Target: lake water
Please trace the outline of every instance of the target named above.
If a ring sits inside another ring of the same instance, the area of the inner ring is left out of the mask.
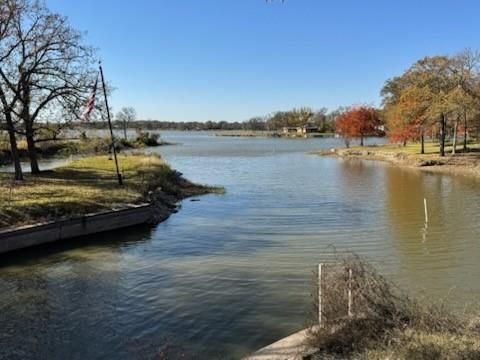
[[[307,139],[226,138],[204,133],[164,132],[163,139],[182,144],[155,149],[188,178],[197,182],[225,186],[227,194],[202,196],[196,201],[185,200],[179,212],[157,226],[142,226],[0,257],[0,359],[150,359],[161,351],[185,353],[187,358],[203,359],[236,358],[300,329],[306,324],[311,302],[313,271],[319,262],[331,260],[333,251],[352,250],[370,259],[385,274],[413,293],[436,298],[447,298],[457,307],[480,296],[480,223],[479,219],[480,181],[471,178],[427,173],[394,167],[384,163],[341,160],[308,155],[308,151],[342,145],[337,139]],[[428,200],[429,214],[428,230],[424,225],[423,198]]]

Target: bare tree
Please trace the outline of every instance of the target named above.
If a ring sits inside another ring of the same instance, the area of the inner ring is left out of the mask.
[[[116,118],[118,122],[119,120],[122,124],[124,133],[124,139],[127,140],[127,131],[129,123],[130,123],[136,120],[136,110],[132,107],[124,107],[117,113]]]
[[[14,164],[16,180],[23,180],[23,174],[20,162],[20,158],[17,145],[17,140],[15,130],[15,126],[13,117],[14,111],[18,98],[15,94],[11,94],[6,83],[0,78],[0,107],[1,112],[9,138],[12,159]],[[10,38],[11,30],[11,26],[14,20],[14,16],[17,9],[17,4],[7,1],[0,3],[0,64],[4,62],[9,57],[11,49],[17,45]]]
[[[39,173],[39,169],[35,145],[37,131],[44,127],[50,116],[55,113],[71,114],[73,118],[78,117],[78,111],[92,82],[94,54],[93,48],[83,45],[83,35],[71,27],[65,17],[49,11],[42,2],[31,0],[6,0],[15,7],[13,20],[9,25],[7,52],[0,66],[0,79],[17,100],[14,110],[15,115],[22,121],[23,129],[21,133],[26,138],[32,173]]]

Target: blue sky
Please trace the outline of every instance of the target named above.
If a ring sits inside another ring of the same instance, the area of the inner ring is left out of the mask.
[[[400,73],[416,60],[426,55],[453,54],[467,47],[480,50],[479,1],[457,0],[289,0],[267,4],[264,0],[57,0],[47,0],[48,7],[68,16],[73,26],[87,32],[87,42],[98,48],[103,62],[106,77],[116,88],[111,100],[115,111],[124,106],[135,106],[140,118],[174,121],[221,120],[234,121],[300,106],[335,108],[339,106],[364,103],[379,104],[379,92],[385,80]]]

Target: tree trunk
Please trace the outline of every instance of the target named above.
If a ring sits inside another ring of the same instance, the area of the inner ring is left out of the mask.
[[[35,142],[34,137],[32,125],[28,123],[26,123],[26,135],[28,154],[30,160],[31,172],[33,174],[38,174],[40,173],[40,169],[38,163],[37,154],[35,146]]]
[[[452,155],[456,155],[457,137],[458,128],[459,116],[456,121],[455,119],[454,128],[453,140],[452,149]]]
[[[127,140],[127,122],[125,119],[124,124],[124,138],[126,142]]]
[[[23,172],[21,167],[20,158],[18,151],[17,143],[13,123],[11,118],[8,114],[6,117],[7,129],[9,135],[11,154],[14,165],[15,173],[15,180],[23,180]]]
[[[443,112],[440,117],[440,156],[444,157],[445,155],[445,145],[446,131],[445,133],[446,127],[446,118]]]
[[[15,102],[8,104],[4,91],[0,86],[0,104],[1,104],[9,138],[12,160],[14,164],[15,174],[14,176],[15,180],[23,180],[23,174],[20,161],[20,157],[18,151],[15,129],[12,117],[12,107]]]
[[[424,133],[422,130],[421,135],[421,154],[425,154],[425,140]]]
[[[33,120],[30,113],[30,101],[31,101],[29,84],[25,82],[23,84],[22,95],[23,109],[22,107],[21,117],[24,123],[26,136],[27,146],[28,155],[30,160],[31,172],[33,174],[39,174],[40,172],[35,145],[33,124]]]
[[[464,109],[464,128],[463,145],[463,151],[466,152],[468,151],[467,142],[467,111],[468,110]]]
[[[362,146],[363,148],[364,144],[364,138],[363,133],[360,137],[360,146]]]

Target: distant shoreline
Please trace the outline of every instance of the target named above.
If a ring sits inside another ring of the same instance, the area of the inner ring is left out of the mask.
[[[415,151],[419,144],[413,144],[406,148],[400,146],[388,144],[390,145],[384,145],[344,148],[338,148],[313,152],[311,154],[322,156],[329,156],[344,159],[353,159],[375,161],[383,161],[397,166],[416,169],[428,172],[442,173],[456,175],[463,175],[472,176],[480,179],[480,150],[477,145],[470,146],[470,151],[465,153],[457,151],[456,155],[449,153],[444,157],[439,156],[434,150],[434,146],[430,146],[426,154],[421,154]]]
[[[334,137],[334,133],[319,133],[319,132],[303,134],[291,133],[286,134],[279,131],[255,130],[227,130],[223,131],[219,131],[215,132],[215,136],[226,137],[259,137],[282,138],[293,138],[300,139],[311,138],[315,138]]]

